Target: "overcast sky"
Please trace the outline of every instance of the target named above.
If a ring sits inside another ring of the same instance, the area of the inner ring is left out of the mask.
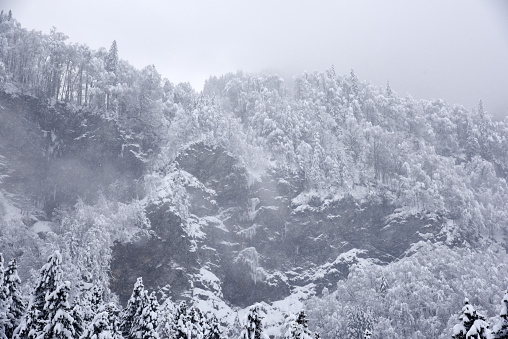
[[[337,73],[347,75],[352,67],[360,79],[384,86],[388,80],[392,88],[400,95],[410,94],[416,98],[439,98],[471,108],[476,107],[479,99],[483,99],[485,109],[496,116],[508,116],[508,1],[504,0],[307,0],[278,1],[274,0],[201,0],[169,1],[157,0],[0,0],[0,9],[12,9],[13,15],[24,27],[48,33],[52,25],[69,37],[71,42],[85,43],[94,49],[110,46],[116,38],[120,57],[139,68],[153,63],[163,76],[175,83],[188,81],[199,91],[208,76],[239,70],[250,72],[269,71],[288,77],[306,71],[325,70],[333,64]]]

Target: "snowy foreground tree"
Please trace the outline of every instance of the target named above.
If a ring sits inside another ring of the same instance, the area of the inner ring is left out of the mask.
[[[489,327],[484,316],[478,313],[475,309],[469,302],[468,298],[465,298],[465,304],[459,317],[461,323],[454,326],[452,339],[488,339],[490,333],[488,327]]]
[[[244,329],[241,336],[242,339],[259,339],[264,338],[263,332],[262,317],[260,313],[260,305],[255,305],[250,308],[244,324]]]
[[[306,313],[302,309],[297,315],[291,316],[286,332],[284,336],[285,339],[312,339],[315,337],[312,333],[308,328],[308,322]]]
[[[507,291],[504,296],[502,302],[502,306],[500,314],[500,319],[493,328],[493,338],[496,339],[508,339],[508,291]]]

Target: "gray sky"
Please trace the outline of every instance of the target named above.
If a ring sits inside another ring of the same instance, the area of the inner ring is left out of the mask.
[[[14,17],[26,28],[40,30],[47,34],[52,26],[69,36],[70,41],[84,43],[95,49],[102,46],[108,48],[113,40],[117,40],[120,57],[140,68],[153,63],[163,76],[175,83],[188,81],[199,91],[207,77],[241,69],[248,72],[273,71],[285,76],[291,76],[306,71],[323,70],[334,64],[337,74],[347,74],[352,67],[359,78],[384,86],[388,80],[392,88],[400,95],[410,94],[416,98],[440,98],[469,107],[476,107],[479,99],[483,99],[485,110],[500,117],[508,115],[508,2],[504,0],[312,0],[254,0],[174,1],[152,0],[0,0],[0,9],[12,9]]]

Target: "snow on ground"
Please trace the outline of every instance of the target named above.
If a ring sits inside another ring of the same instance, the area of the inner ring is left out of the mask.
[[[233,324],[238,315],[241,324],[243,325],[249,310],[250,306],[242,309],[229,306],[222,298],[222,292],[219,278],[206,268],[201,268],[199,273],[197,279],[206,289],[198,287],[193,287],[192,297],[193,305],[199,307],[204,313],[213,312],[217,317],[221,323]],[[292,291],[291,295],[281,300],[269,304],[264,302],[259,303],[263,317],[263,323],[266,335],[273,335],[277,337],[282,333],[287,317],[298,312],[304,308],[304,304],[306,300],[315,295],[315,284],[309,284],[302,287],[295,287]]]
[[[12,205],[11,203],[4,194],[4,193],[0,191],[0,220],[7,221],[15,220],[19,220],[22,219],[22,213],[20,209]]]
[[[37,221],[31,228],[31,230],[35,233],[43,233],[50,232],[52,231],[51,227],[52,223],[48,221]]]

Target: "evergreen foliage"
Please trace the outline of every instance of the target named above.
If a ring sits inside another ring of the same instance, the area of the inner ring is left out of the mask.
[[[68,301],[70,289],[70,282],[66,281],[58,285],[54,291],[47,295],[44,309],[47,313],[46,324],[41,335],[45,339],[72,339],[76,337],[75,330],[75,321],[72,315],[72,310]]]
[[[127,305],[122,314],[121,326],[120,327],[124,337],[127,338],[132,338],[139,339],[135,336],[138,329],[137,319],[142,312],[143,308],[146,303],[145,299],[147,298],[146,293],[141,277],[138,277],[133,289],[132,295],[128,301]]]
[[[8,302],[7,304],[6,313],[7,318],[6,333],[7,337],[12,337],[14,330],[20,323],[21,319],[24,315],[26,306],[21,294],[20,288],[21,280],[18,274],[16,259],[13,259],[9,261],[7,269],[5,270],[4,281],[4,287]]]
[[[493,336],[493,339],[508,339],[508,290],[504,295],[502,302],[502,304],[501,311],[499,315],[500,319],[499,320],[493,328],[492,332]]]
[[[27,313],[15,331],[15,335],[21,338],[26,338],[33,339],[37,338],[45,333],[45,327],[50,326],[51,316],[54,315],[53,310],[46,307],[46,301],[51,294],[53,298],[57,297],[54,293],[59,285],[61,280],[61,254],[56,250],[48,259],[47,263],[40,270],[38,279],[29,301]],[[66,294],[66,288],[63,284],[60,288],[60,294]],[[64,295],[57,295],[59,296],[64,297]]]
[[[263,334],[263,327],[262,320],[263,318],[260,313],[261,310],[259,304],[251,306],[244,322],[242,336],[240,336],[244,339],[261,339]]]
[[[308,322],[306,312],[302,310],[294,316],[291,316],[286,332],[284,336],[285,339],[313,339],[315,335],[308,329]]]
[[[484,316],[478,313],[475,309],[469,302],[468,298],[465,298],[465,304],[459,317],[461,323],[454,326],[452,338],[455,339],[489,339],[488,335],[489,331],[488,328],[488,324]]]

